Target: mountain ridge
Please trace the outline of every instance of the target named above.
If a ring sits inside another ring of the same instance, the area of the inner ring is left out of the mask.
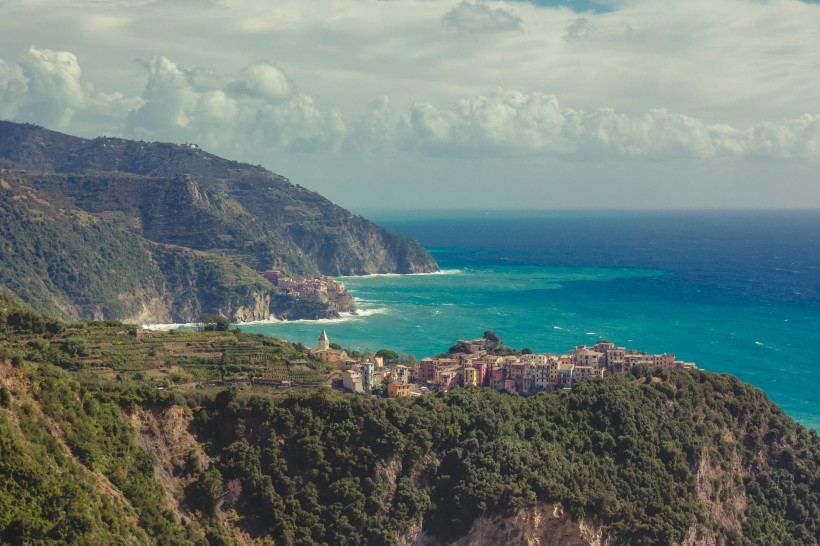
[[[328,302],[291,299],[260,274],[276,268],[296,277],[428,272],[438,270],[434,260],[414,239],[398,236],[261,167],[225,160],[191,145],[141,142],[115,138],[82,139],[33,126],[0,121],[0,201],[9,216],[14,208],[17,221],[7,220],[0,234],[2,246],[9,250],[0,273],[0,282],[36,308],[66,318],[116,318],[148,322],[190,322],[203,312],[218,312],[236,321],[267,319],[272,314],[282,318],[321,318],[356,309],[351,298]],[[107,265],[123,277],[142,270],[143,278],[130,283],[109,279],[111,284],[126,284],[132,290],[106,294],[95,311],[73,293],[72,278],[43,278],[57,262],[75,278],[90,266],[100,277],[114,277],[103,272]],[[48,239],[73,231],[93,246],[104,238],[108,247],[129,246],[134,256],[97,254],[81,267],[74,258],[80,250],[64,256],[57,248],[46,257],[30,246],[49,246]],[[200,274],[184,279],[163,265],[188,261]],[[22,271],[8,262],[39,258],[42,267]],[[41,233],[42,242],[26,241],[26,232]],[[197,295],[210,289],[212,298]],[[266,313],[265,300],[274,305]],[[138,261],[152,267],[136,267]]]

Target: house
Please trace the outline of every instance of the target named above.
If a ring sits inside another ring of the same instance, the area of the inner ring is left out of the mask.
[[[409,384],[405,384],[395,381],[388,384],[387,388],[387,392],[388,398],[395,398],[403,396],[411,396],[411,388]]]
[[[375,363],[368,361],[364,361],[360,366],[360,370],[362,385],[365,390],[369,390],[373,388],[375,376],[374,377],[375,367]]]
[[[396,365],[391,368],[391,374],[395,381],[405,384],[409,383],[410,375],[410,370],[407,366],[401,365]]]
[[[153,337],[153,331],[138,327],[129,332],[129,334],[139,340],[150,339]]]
[[[435,380],[438,369],[438,362],[430,358],[425,358],[418,362],[418,371],[415,379],[420,382],[430,382]]]
[[[479,386],[479,370],[473,367],[465,367],[463,372],[464,382],[464,386]]]
[[[360,393],[364,392],[361,374],[358,370],[346,370],[343,374],[343,385],[345,389],[355,393]]]

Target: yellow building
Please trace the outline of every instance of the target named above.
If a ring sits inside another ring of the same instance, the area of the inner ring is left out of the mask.
[[[464,367],[464,386],[478,386],[478,378],[479,374],[477,369],[472,367]]]
[[[387,389],[388,398],[395,398],[403,396],[410,396],[411,392],[410,384],[405,384],[395,381],[388,384]]]

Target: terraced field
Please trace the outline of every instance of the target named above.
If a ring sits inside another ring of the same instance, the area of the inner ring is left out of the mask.
[[[203,382],[244,381],[272,385],[278,384],[304,386],[329,385],[335,373],[330,364],[312,356],[303,346],[255,334],[245,334],[237,331],[217,332],[174,331],[168,332],[146,332],[138,337],[133,329],[119,325],[109,326],[89,325],[85,327],[65,328],[49,342],[65,345],[69,339],[83,339],[85,346],[76,358],[78,368],[86,370],[105,378],[127,380],[146,380],[157,386],[189,385]]]

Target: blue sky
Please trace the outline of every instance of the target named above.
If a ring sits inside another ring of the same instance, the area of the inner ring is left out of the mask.
[[[614,10],[618,3],[616,2],[609,2],[605,0],[519,0],[526,1],[537,6],[546,7],[567,7],[572,9],[577,12],[595,12],[602,13]]]
[[[792,0],[692,0],[685,2],[654,0],[549,2],[458,0],[213,0],[5,0],[0,25],[0,118],[36,123],[72,134],[195,143],[219,155],[263,165],[350,208],[406,207],[545,208],[820,207],[820,113],[820,5]]]

